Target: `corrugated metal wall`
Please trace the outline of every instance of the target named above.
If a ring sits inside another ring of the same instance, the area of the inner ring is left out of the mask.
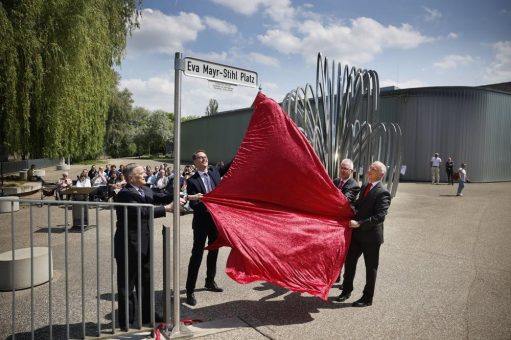
[[[188,121],[182,123],[181,132],[181,158],[184,163],[191,163],[192,154],[199,149],[204,149],[208,156],[211,165],[220,161],[229,161],[233,158],[237,151],[245,134],[252,112],[251,108],[242,109],[205,117]]]
[[[415,181],[430,181],[430,159],[437,151],[444,162],[451,156],[457,169],[462,161],[468,163],[467,170],[469,179],[476,182],[511,181],[511,94],[486,89],[469,87],[434,87],[400,90],[381,94],[380,121],[397,122],[402,128],[404,145],[403,164],[407,166],[407,172],[401,179]],[[182,157],[184,162],[190,162],[192,153],[201,147],[207,151],[211,163],[230,160],[237,151],[250,120],[252,109],[248,108],[182,123]],[[445,167],[441,168],[441,180],[446,181]]]
[[[402,126],[404,146],[403,164],[407,166],[406,174],[402,178],[406,180],[421,181],[431,181],[430,168],[430,160],[434,153],[438,152],[444,163],[450,155],[454,160],[456,170],[463,161],[468,164],[467,168],[468,178],[475,182],[511,181],[511,152],[509,148],[511,144],[511,95],[489,90],[467,87],[439,87],[399,90],[388,94],[382,93],[381,108],[382,120],[398,122]],[[441,180],[446,181],[445,167],[441,168]]]

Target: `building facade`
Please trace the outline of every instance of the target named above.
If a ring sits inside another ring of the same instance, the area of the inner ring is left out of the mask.
[[[467,163],[468,178],[474,182],[511,181],[511,93],[486,87],[435,87],[382,91],[379,112],[382,121],[399,123],[403,132],[403,164],[407,168],[401,179],[411,181],[430,181],[430,159],[437,151],[444,162],[452,156],[457,170],[462,162]],[[193,152],[201,147],[206,150],[212,163],[230,160],[235,154],[241,142],[249,122],[252,109],[246,108],[184,122],[182,126],[182,161],[189,161]],[[445,168],[442,164],[441,180],[446,181]]]

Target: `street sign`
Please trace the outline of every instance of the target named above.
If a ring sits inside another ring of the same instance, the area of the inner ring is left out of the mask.
[[[212,81],[244,86],[251,87],[257,87],[258,83],[258,77],[257,72],[211,62],[190,57],[186,57],[184,60],[184,74],[190,76],[208,79]]]

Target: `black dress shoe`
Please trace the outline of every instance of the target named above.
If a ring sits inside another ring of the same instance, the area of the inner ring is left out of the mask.
[[[210,291],[217,292],[223,292],[223,289],[219,287],[218,286],[215,281],[206,281],[205,286],[206,289]]]
[[[336,299],[336,301],[340,302],[344,302],[345,301],[349,298],[350,298],[351,294],[351,292],[342,292]]]
[[[352,306],[355,307],[367,307],[372,305],[372,300],[370,300],[364,297],[362,297],[362,298],[354,302],[353,302]]]
[[[186,298],[186,303],[191,306],[195,306],[197,303],[196,299],[194,295],[194,293],[187,293]]]

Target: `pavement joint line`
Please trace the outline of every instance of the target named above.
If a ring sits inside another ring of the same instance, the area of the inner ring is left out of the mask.
[[[267,329],[271,331],[272,330],[267,327],[263,326],[255,326],[245,319],[239,316],[238,317],[239,319],[245,323],[250,327],[260,334],[269,339],[274,340],[278,339],[279,338],[274,336],[276,335],[271,336],[267,334],[261,328]]]

